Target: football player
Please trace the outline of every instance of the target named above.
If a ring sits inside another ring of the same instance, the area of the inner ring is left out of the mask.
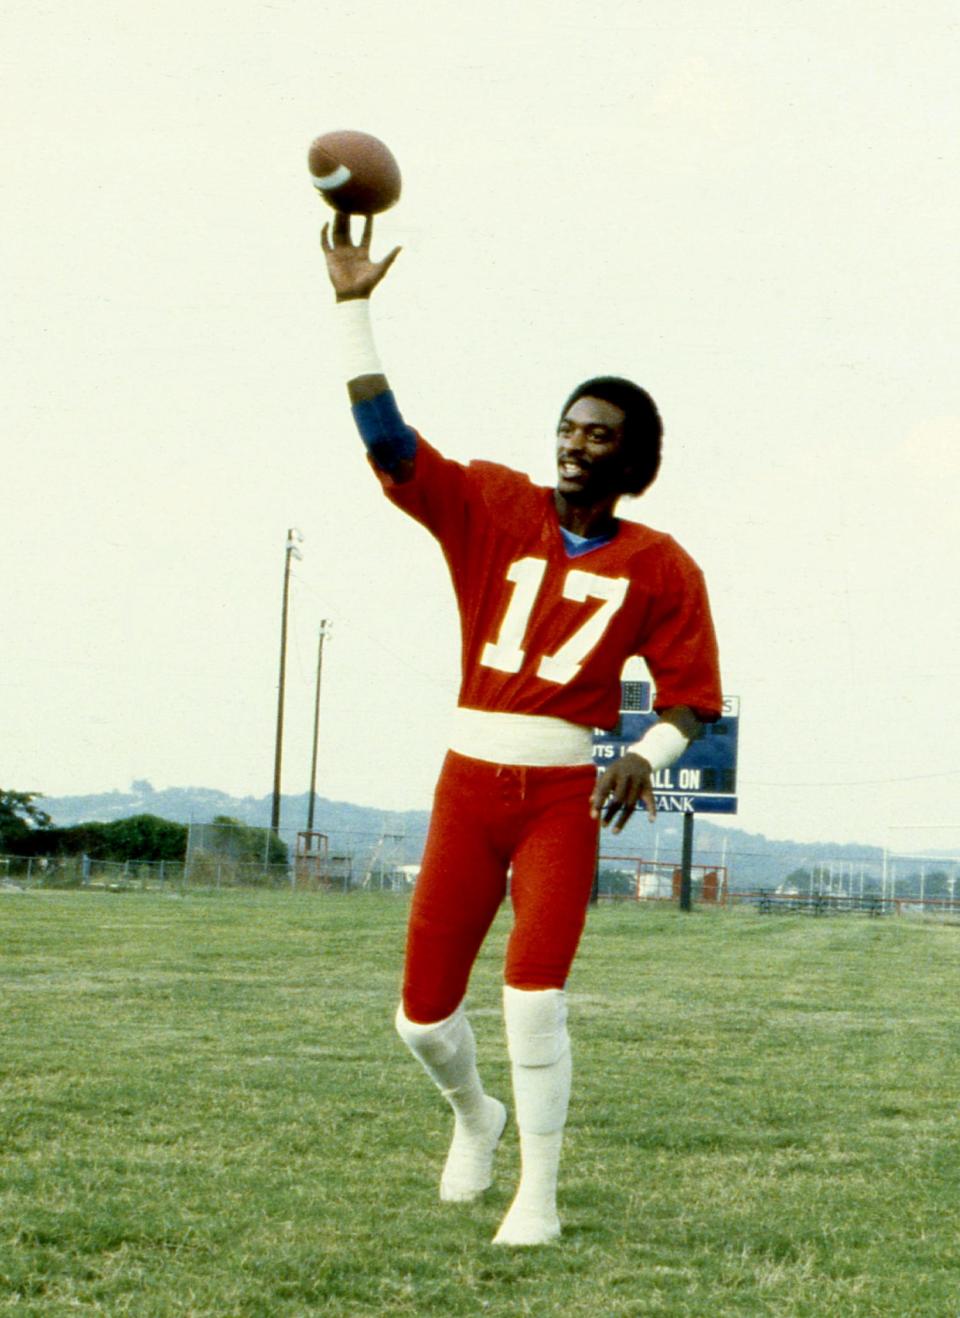
[[[527,476],[488,461],[461,465],[445,457],[404,421],[378,358],[370,326],[369,297],[396,259],[398,248],[378,262],[371,257],[372,219],[354,243],[348,215],[339,214],[322,234],[353,416],[387,498],[425,526],[444,550],[459,608],[462,639],[462,682],[450,742],[435,793],[429,833],[411,907],[397,1029],[454,1111],[454,1133],[440,1182],[440,1199],[468,1202],[490,1186],[493,1156],[506,1120],[504,1104],[485,1093],[476,1067],[474,1037],[463,1009],[473,961],[509,887],[514,916],[504,967],[504,1016],[521,1153],[520,1185],[493,1243],[511,1246],[544,1244],[561,1234],[556,1202],[557,1173],[571,1085],[571,1062],[564,988],[583,928],[594,876],[599,826],[621,830],[640,802],[654,818],[653,773],[674,762],[705,722],[720,717],[721,699],[716,644],[703,578],[696,564],[670,537],[614,515],[621,496],[642,494],[659,471],[662,426],[650,395],[628,380],[601,376],[577,387],[560,409],[555,489],[536,486]],[[592,729],[616,724],[623,664],[635,654],[644,657],[656,685],[657,724],[598,779],[592,760]]]

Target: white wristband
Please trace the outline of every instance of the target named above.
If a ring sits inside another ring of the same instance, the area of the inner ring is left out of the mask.
[[[661,720],[651,726],[639,741],[630,745],[627,749],[628,753],[638,754],[648,761],[653,771],[657,772],[670,766],[680,757],[689,744],[689,740],[672,722]]]
[[[369,305],[369,298],[344,300],[336,304],[335,324],[337,325],[339,353],[347,382],[362,376],[383,374],[383,369],[378,356],[371,325]]]

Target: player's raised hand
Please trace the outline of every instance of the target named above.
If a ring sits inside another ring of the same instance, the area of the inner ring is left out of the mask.
[[[613,833],[620,833],[638,805],[642,803],[651,822],[656,819],[656,808],[653,793],[653,779],[651,767],[644,757],[628,752],[612,765],[600,776],[590,800],[591,816],[600,819],[603,828],[613,823]]]
[[[327,265],[328,273],[338,301],[367,298],[384,277],[401,250],[399,245],[380,261],[374,262],[370,256],[373,227],[373,216],[366,217],[361,238],[356,244],[351,240],[350,215],[338,211],[332,225],[324,224],[321,235],[321,242]]]

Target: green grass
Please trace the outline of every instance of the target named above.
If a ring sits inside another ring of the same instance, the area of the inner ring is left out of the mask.
[[[515,1130],[507,1128],[496,1186],[475,1206],[439,1205],[435,1190],[448,1132],[448,1112],[391,1031],[407,904],[393,897],[223,893],[185,897],[37,892],[0,898],[0,1312],[49,1318],[70,1314],[284,1318],[300,1315],[797,1315],[957,1316],[960,1312],[960,929],[885,919],[791,917],[607,907],[594,912],[569,986],[576,1079],[561,1183],[562,1245],[506,1252],[488,1244],[513,1190],[517,1156]],[[470,995],[482,1066],[492,1092],[509,1095],[499,1011],[499,967],[508,921],[499,919],[475,973]]]

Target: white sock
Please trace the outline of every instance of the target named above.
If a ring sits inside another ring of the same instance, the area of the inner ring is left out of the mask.
[[[493,1157],[506,1121],[506,1108],[497,1100],[485,1094],[477,1071],[475,1039],[461,1003],[450,1017],[436,1023],[418,1024],[406,1018],[401,1003],[396,1018],[397,1031],[453,1109],[455,1120],[453,1137],[441,1178],[440,1199],[449,1202],[465,1202],[474,1199],[491,1185]]]
[[[557,1173],[570,1092],[572,1070],[569,1038],[566,1028],[566,1004],[563,990],[522,990],[504,986],[504,1016],[511,1063],[517,1121],[520,1138],[522,1167],[520,1183],[514,1200],[495,1237],[494,1244],[517,1245],[545,1244],[559,1236],[561,1230],[556,1205]]]

